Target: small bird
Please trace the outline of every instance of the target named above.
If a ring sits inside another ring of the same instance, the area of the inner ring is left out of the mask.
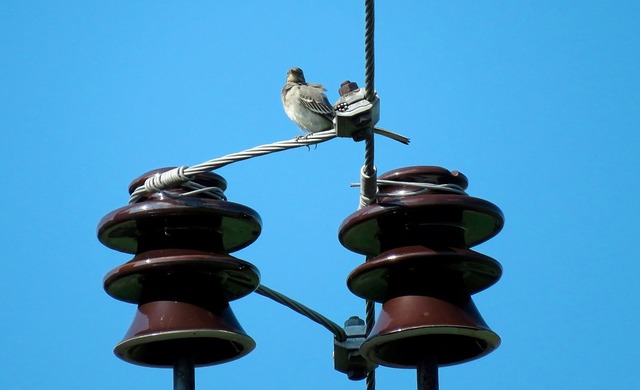
[[[294,67],[287,72],[286,82],[281,92],[281,96],[285,112],[289,118],[299,126],[304,131],[312,133],[331,129],[334,127],[333,120],[335,116],[335,112],[325,93],[326,89],[320,84],[307,83],[303,72],[300,68]],[[378,134],[383,135],[405,144],[409,144],[409,139],[401,135],[378,127],[374,127],[374,132]]]

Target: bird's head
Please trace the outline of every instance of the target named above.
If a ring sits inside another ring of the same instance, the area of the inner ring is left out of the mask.
[[[286,82],[301,83],[305,83],[305,80],[303,72],[300,68],[294,67],[290,69],[289,69],[287,73],[287,75]]]

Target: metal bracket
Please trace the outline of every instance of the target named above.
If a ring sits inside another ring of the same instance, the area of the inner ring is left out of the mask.
[[[360,346],[366,340],[366,328],[364,320],[356,316],[351,316],[345,323],[344,330],[348,338],[344,341],[339,341],[334,338],[334,366],[336,370],[345,373],[350,380],[361,380],[367,377],[367,373],[375,369],[378,365],[363,358],[359,351]]]
[[[367,130],[372,128],[379,120],[380,116],[380,101],[376,94],[372,102],[365,98],[365,90],[358,87],[355,82],[345,81],[341,86],[339,91],[341,96],[334,105],[334,109],[336,114],[334,121],[334,126],[336,130],[336,135],[340,137],[350,137],[357,141],[365,139]]]

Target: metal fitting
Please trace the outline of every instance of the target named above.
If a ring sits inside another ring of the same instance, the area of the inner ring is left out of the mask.
[[[345,341],[339,341],[334,339],[334,366],[336,370],[345,373],[350,380],[361,380],[366,378],[367,373],[375,369],[377,365],[364,359],[358,350],[366,338],[366,328],[364,320],[356,316],[351,316],[345,323],[344,328],[347,338]]]
[[[349,81],[345,81],[341,85],[339,92],[341,96],[334,105],[336,116],[334,120],[334,126],[338,137],[350,137],[357,141],[365,139],[368,131],[379,121],[380,114],[379,99],[376,95],[372,101],[367,100],[365,94],[365,90],[358,87],[357,83]]]

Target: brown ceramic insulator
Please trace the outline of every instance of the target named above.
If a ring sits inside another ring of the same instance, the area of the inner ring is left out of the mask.
[[[222,295],[228,302],[240,298],[254,291],[260,283],[260,276],[256,267],[247,262],[228,255],[185,249],[150,250],[137,255],[129,262],[110,271],[104,279],[104,287],[107,293],[114,298],[131,303],[140,303],[149,299],[159,299],[169,293],[180,299],[187,299],[189,295],[196,299],[210,299]]]
[[[198,193],[177,198],[178,194],[193,190],[183,185],[162,192],[144,195],[134,203],[111,212],[102,219],[98,226],[98,238],[105,245],[115,250],[137,254],[131,261],[113,270],[104,278],[104,289],[114,298],[139,304],[135,318],[123,341],[114,348],[116,355],[128,362],[147,366],[170,367],[180,361],[194,361],[197,366],[221,363],[244,356],[255,347],[255,343],[242,329],[229,307],[228,302],[251,293],[259,284],[259,272],[253,265],[227,254],[247,246],[257,239],[261,231],[261,219],[255,211],[245,206],[217,199],[205,193]],[[222,191],[226,188],[226,181],[218,175],[209,173],[194,176],[191,181],[205,187],[215,187]],[[160,169],[146,173],[131,183],[130,194],[148,178],[169,169]]]
[[[374,257],[387,250],[402,246],[422,245],[429,247],[470,247],[481,243],[496,235],[503,228],[504,218],[499,208],[488,201],[463,195],[443,194],[424,194],[398,198],[365,207],[347,217],[339,228],[339,239],[343,246],[355,252]]]
[[[99,240],[108,247],[127,253],[138,253],[148,250],[166,248],[189,248],[220,253],[229,253],[244,248],[256,240],[261,231],[261,219],[255,211],[245,206],[227,201],[186,197],[178,199],[151,200],[126,206],[109,213],[100,221],[97,232]]]
[[[458,287],[466,293],[471,294],[484,290],[497,282],[502,273],[501,265],[494,259],[469,249],[457,248],[429,248],[422,246],[411,246],[397,248],[387,251],[361,265],[351,272],[347,279],[347,285],[354,294],[362,298],[378,302],[383,302],[399,294],[424,292],[430,283],[433,290],[446,290],[453,286]],[[453,282],[448,279],[459,280],[459,282]]]
[[[464,190],[468,187],[468,179],[461,172],[448,170],[437,166],[414,166],[397,169],[387,172],[378,177],[379,180],[391,180],[401,182],[430,183],[431,184],[453,184],[458,186]],[[401,195],[418,190],[420,188],[399,184],[380,184],[379,189],[381,194],[388,194]],[[380,197],[381,202],[385,199]]]
[[[146,366],[159,367],[172,367],[177,357],[192,357],[196,367],[222,363],[237,359],[249,353],[255,346],[254,340],[245,333],[228,305],[199,305],[177,301],[153,301],[138,306],[135,318],[124,338],[115,348],[115,355],[130,363]]]
[[[107,247],[127,253],[138,253],[155,249],[195,249],[220,253],[228,253],[244,248],[256,240],[261,231],[261,219],[255,211],[243,205],[221,200],[212,199],[200,194],[178,198],[173,198],[160,193],[142,197],[138,202],[113,211],[102,218],[98,226],[98,238]],[[221,189],[226,188],[226,182],[221,176],[211,173],[196,175],[192,181],[207,186],[216,186]],[[146,173],[132,182],[130,186],[131,192],[148,178],[170,168],[164,168]],[[181,187],[169,191],[176,193],[184,192],[189,190]]]
[[[498,207],[487,201],[465,195],[441,191],[413,194],[418,188],[401,184],[381,184],[377,203],[363,208],[347,217],[339,228],[339,241],[350,250],[370,256],[375,256],[387,250],[401,246],[422,245],[430,247],[471,247],[487,240],[495,235],[501,230],[504,223],[504,216]],[[468,180],[462,173],[432,166],[416,166],[394,170],[381,175],[379,179],[432,184],[452,184],[464,189],[468,186]]]
[[[368,360],[385,366],[403,368],[415,368],[417,363],[426,356],[435,356],[439,366],[458,364],[484,356],[494,350],[500,343],[499,336],[489,329],[470,298],[455,302],[428,296],[416,296],[408,295],[390,299],[383,304],[379,318],[367,339],[360,348],[361,354]]]

